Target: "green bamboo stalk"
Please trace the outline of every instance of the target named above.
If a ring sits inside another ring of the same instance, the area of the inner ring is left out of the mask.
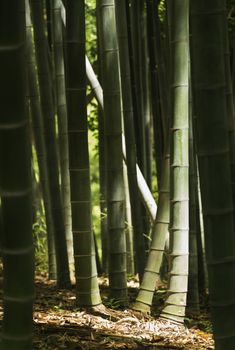
[[[146,209],[149,215],[151,222],[155,222],[154,221],[156,217],[157,210],[157,206],[154,198],[151,192],[141,171],[137,163],[136,165],[137,181],[139,194],[141,198],[142,202]],[[97,101],[102,109],[104,108],[103,95],[103,90],[98,80],[88,59],[86,59],[86,71],[88,80],[95,94]],[[122,143],[122,148],[123,158],[126,163],[126,149],[125,145],[126,143],[124,135],[122,137],[123,142]]]
[[[42,193],[40,183],[37,178],[36,171],[35,167],[32,167],[32,186],[33,200],[32,198],[33,206],[33,210],[32,221],[34,225],[37,221],[38,216],[41,217],[43,217],[44,213],[43,212]],[[34,164],[34,162],[37,162],[37,158],[32,153],[32,158],[31,163]],[[32,148],[35,148],[35,145],[32,138],[31,137]],[[30,128],[31,130],[31,126],[30,124]]]
[[[165,17],[164,22],[161,26],[159,15],[158,6],[154,7],[157,10],[156,17],[157,18],[156,23],[156,51],[157,63],[159,79],[159,91],[161,107],[161,117],[164,139],[166,143],[168,138],[169,122],[169,117],[170,105],[168,96],[170,81],[170,77],[169,79],[170,73],[170,50],[169,45],[170,47],[169,32],[167,22],[169,18],[167,13],[167,9],[165,11]],[[167,0],[164,5],[167,8]]]
[[[233,349],[235,345],[235,306],[234,302],[235,288],[235,247],[234,224],[234,213],[231,182],[229,146],[227,124],[226,91],[225,57],[224,52],[224,15],[226,8],[225,0],[206,1],[191,0],[192,55],[193,80],[194,88],[194,98],[196,121],[195,121],[201,191],[202,206],[204,223],[206,256],[209,281],[210,306],[215,342],[215,349],[222,350]]]
[[[30,15],[29,2],[30,1],[26,0],[26,30],[27,52],[27,61],[29,90],[30,107],[32,122],[32,126],[35,140],[35,144],[39,169],[40,182],[42,186],[44,207],[45,209],[45,214],[47,230],[48,258],[48,269],[49,279],[53,279],[56,280],[56,260],[55,253],[54,230],[54,226],[51,208],[51,201],[49,187],[49,178],[46,160],[46,148],[43,130],[44,130],[41,106],[39,89],[37,77],[37,70],[35,52],[33,40],[33,35],[31,19]]]
[[[133,276],[135,273],[134,249],[133,238],[133,228],[131,211],[130,196],[129,188],[128,183],[128,176],[126,164],[124,162],[123,167],[124,176],[125,196],[125,211],[126,217],[125,215],[126,221],[125,229],[126,235],[126,240],[127,260],[127,274],[129,274]]]
[[[174,321],[182,323],[184,321],[187,293],[188,276],[189,230],[189,159],[188,155],[189,149],[188,145],[189,111],[189,25],[188,21],[189,13],[189,5],[188,0],[175,0],[171,5],[171,28],[170,39],[172,58],[171,91],[172,103],[171,114],[172,112],[170,135],[171,144],[170,179],[171,184],[170,197],[170,223],[169,227],[170,239],[170,268],[167,294],[164,307],[161,313],[161,317]]]
[[[134,121],[133,106],[131,88],[131,82],[129,58],[128,35],[127,31],[126,8],[125,0],[116,0],[115,5],[116,19],[119,49],[120,69],[122,93],[122,98],[123,118],[125,134],[125,150],[126,156],[125,156],[127,167],[131,206],[131,211],[135,245],[136,259],[137,270],[141,280],[143,273],[146,259],[145,254],[145,245],[143,233],[143,224],[141,214],[140,198],[138,192],[137,172],[136,165],[136,146],[134,128]]]
[[[140,24],[141,28],[141,38],[140,36],[141,44],[141,56],[142,58],[141,75],[143,94],[143,121],[145,137],[146,162],[146,180],[151,190],[152,187],[152,155],[153,157],[152,151],[153,147],[151,126],[152,122],[152,113],[150,103],[151,96],[150,95],[150,76],[149,57],[147,35],[147,18],[144,1],[141,2],[141,20]],[[146,227],[150,226],[148,220],[146,223]]]
[[[198,158],[196,154],[196,175],[197,189],[198,187],[196,201],[197,199],[197,208],[198,214],[197,212],[198,217],[197,222],[197,235],[198,257],[198,270],[199,274],[198,278],[199,286],[199,291],[201,298],[205,298],[208,288],[208,273],[206,264],[205,249],[205,241],[204,226],[202,210],[201,195],[201,189],[199,175],[198,162]],[[196,146],[195,144],[195,148],[196,150]]]
[[[118,48],[116,30],[114,0],[97,0],[97,6],[100,35],[100,43],[102,66],[102,77],[104,93],[104,123],[105,131],[107,163],[107,202],[109,249],[109,272],[110,296],[119,299],[124,305],[127,299],[126,268],[126,251],[125,228],[125,199],[123,175],[122,144],[122,124],[121,120],[122,116],[120,98],[120,82],[119,71]]]
[[[131,63],[132,65],[132,75],[133,93],[135,94],[135,98],[133,99],[133,103],[136,103],[135,110],[135,120],[136,142],[136,146],[138,163],[143,174],[146,179],[147,174],[146,161],[146,145],[145,132],[144,117],[143,94],[143,82],[141,73],[142,69],[143,62],[142,57],[142,45],[141,34],[142,30],[141,25],[141,20],[143,8],[143,2],[136,0],[131,0],[130,5],[130,15],[131,33],[131,37],[132,59]]]
[[[227,114],[228,122],[227,120],[228,128],[229,139],[230,157],[231,177],[232,183],[233,201],[235,207],[235,113],[234,106],[233,91],[231,75],[230,58],[229,41],[228,34],[227,21],[226,14],[224,14],[224,46],[225,64],[226,86]]]
[[[152,229],[152,240],[143,277],[138,295],[135,302],[133,309],[145,313],[150,313],[150,308],[152,304],[153,295],[156,289],[156,285],[159,280],[160,276],[160,269],[162,262],[163,255],[165,248],[166,240],[168,236],[169,216],[169,211],[170,203],[169,199],[170,195],[170,163],[169,165],[170,158],[169,151],[167,150],[164,157],[163,162],[163,171],[159,191],[158,207],[156,219]]]
[[[161,177],[164,145],[164,141],[162,119],[162,110],[160,96],[160,89],[159,85],[160,81],[160,76],[158,64],[158,58],[159,52],[157,52],[157,43],[159,47],[157,32],[157,24],[156,18],[158,21],[158,0],[146,0],[147,22],[147,29],[148,45],[149,57],[150,73],[151,103],[151,107],[153,123],[154,145],[155,154],[157,170],[157,178],[159,186]]]
[[[105,143],[104,128],[104,120],[103,111],[99,105],[98,108],[98,118],[99,140],[99,173],[100,195],[100,226],[101,234],[102,256],[102,268],[104,272],[108,273],[108,241],[107,220],[107,193],[106,168],[105,163],[106,159],[105,152],[105,148],[104,141]]]
[[[74,277],[74,269],[73,246],[71,210],[70,195],[69,161],[68,138],[67,115],[66,94],[65,83],[64,62],[63,31],[61,13],[61,0],[52,0],[52,44],[54,55],[55,76],[56,92],[57,113],[60,157],[61,180],[62,200],[63,206],[66,241],[67,251],[68,253],[70,276],[72,280]]]
[[[86,307],[94,307],[100,305],[101,301],[98,283],[94,239],[92,227],[91,212],[90,166],[89,163],[88,138],[87,121],[86,98],[86,76],[85,53],[85,7],[84,0],[69,0],[66,5],[66,49],[67,59],[66,84],[68,116],[69,156],[70,181],[71,189],[72,225],[74,248],[76,287],[77,302],[79,306]]]
[[[198,252],[197,242],[198,231],[197,233],[198,225],[197,220],[199,220],[197,209],[197,203],[196,198],[198,187],[196,177],[196,156],[194,138],[192,122],[192,97],[190,91],[190,106],[189,129],[189,272],[188,283],[187,306],[189,312],[198,313],[200,309],[199,302],[198,274]]]
[[[4,280],[3,289],[3,321],[0,347],[5,350],[17,349],[21,350],[32,349],[32,339],[34,287],[34,251],[32,235],[32,189],[31,166],[31,151],[29,129],[28,105],[26,96],[27,90],[27,79],[25,60],[26,47],[25,28],[25,0],[15,0],[13,9],[10,1],[2,1],[0,16],[0,62],[1,90],[0,101],[1,105],[0,118],[0,186],[1,208],[1,252],[3,259],[3,276]]]
[[[168,21],[169,19],[167,13],[167,0],[164,5],[166,8],[166,12],[165,16],[164,23],[160,23],[159,12],[159,0],[147,0],[146,5],[147,14],[148,18],[148,28],[152,27],[149,33],[151,41],[150,58],[150,65],[151,63],[151,53],[152,49],[155,57],[153,64],[153,69],[155,68],[158,80],[159,90],[159,101],[161,113],[161,124],[162,130],[164,143],[168,140],[169,120],[169,87],[170,84],[169,79],[170,66],[169,63],[170,59],[169,38],[169,32]],[[162,150],[164,151],[165,147],[164,144]]]
[[[96,89],[96,81],[98,81],[87,56],[86,57],[86,70],[87,78],[90,84],[91,89],[97,99],[94,89],[94,87],[99,97],[97,101],[98,101],[98,139],[99,155],[99,174],[100,196],[100,225],[101,235],[102,257],[102,263],[103,271],[108,275],[108,236],[107,213],[107,183],[106,160],[105,145],[104,122],[103,99],[103,90],[100,97],[99,92],[100,89]],[[99,37],[100,36],[99,23],[98,19],[96,14],[97,32],[97,48],[98,70],[98,78],[102,80],[102,66],[100,57],[102,53],[100,52]],[[101,104],[99,100],[103,100]]]
[[[150,162],[147,158],[147,152],[149,149],[149,145],[147,145],[146,135],[148,135],[146,128],[146,120],[145,122],[146,113],[144,95],[143,68],[144,65],[143,54],[142,30],[142,22],[144,11],[144,1],[132,0],[130,2],[130,7],[126,1],[127,13],[127,18],[130,22],[129,29],[129,52],[131,52],[130,58],[131,74],[133,100],[134,122],[136,147],[137,161],[147,183],[150,179],[148,177],[148,165]],[[142,205],[142,218],[143,234],[147,237],[149,234],[149,222],[145,208]],[[149,240],[145,239],[146,251],[149,247]]]
[[[66,243],[62,204],[60,191],[58,157],[56,136],[55,129],[55,121],[52,84],[51,79],[51,73],[48,60],[48,49],[44,28],[43,8],[41,0],[30,0],[35,42],[36,54],[38,70],[40,93],[44,123],[44,130],[47,153],[47,163],[49,178],[50,192],[52,207],[52,212],[55,229],[55,243],[57,267],[57,284],[61,287],[66,287],[70,285],[70,281],[67,250]]]

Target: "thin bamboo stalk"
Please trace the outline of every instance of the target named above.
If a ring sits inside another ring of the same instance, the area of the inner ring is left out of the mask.
[[[141,24],[141,20],[143,8],[143,2],[136,0],[131,0],[129,9],[130,11],[131,46],[132,52],[131,60],[132,68],[132,75],[133,93],[135,94],[135,98],[133,99],[133,103],[136,103],[135,110],[135,120],[136,142],[137,157],[138,163],[143,174],[146,180],[147,177],[146,156],[146,148],[145,129],[144,120],[143,81],[141,71],[142,73],[143,59],[142,55]]]
[[[49,188],[49,178],[46,159],[46,148],[44,134],[44,129],[42,113],[40,101],[40,95],[37,76],[37,69],[33,36],[33,31],[30,13],[29,2],[30,1],[26,0],[26,29],[27,51],[27,62],[28,74],[30,106],[33,130],[34,134],[37,157],[39,168],[40,184],[41,182],[43,193],[43,198],[47,230],[48,258],[48,267],[49,279],[57,280],[56,271],[55,243],[54,238],[54,226],[52,214],[50,193]]]
[[[197,248],[198,239],[197,241],[198,231],[197,233],[198,225],[197,220],[199,220],[197,209],[197,203],[196,198],[198,189],[196,175],[196,157],[194,137],[193,131],[192,118],[192,101],[191,90],[190,93],[190,103],[189,110],[190,108],[189,127],[189,270],[188,285],[187,304],[188,312],[199,313],[200,308],[199,303],[198,273],[198,246]]]
[[[125,135],[123,139],[122,151],[125,155],[124,158],[127,165],[128,179],[131,207],[132,222],[133,226],[136,257],[136,264],[140,279],[142,279],[146,259],[145,254],[145,243],[143,233],[143,223],[141,215],[142,213],[142,208],[138,192],[137,172],[136,165],[136,146],[134,128],[134,119],[131,86],[131,82],[129,58],[129,53],[126,16],[126,7],[125,0],[116,0],[115,5],[116,19],[118,39],[119,49],[120,69],[122,93],[122,99],[123,119]]]
[[[61,11],[61,0],[52,0],[52,44],[54,55],[55,76],[56,92],[57,113],[60,157],[61,181],[61,187],[63,208],[67,250],[68,254],[70,274],[72,280],[74,277],[74,268],[73,245],[71,213],[70,192],[69,163],[68,137],[67,116],[66,94],[65,83],[64,61],[63,34]]]
[[[67,250],[66,243],[62,204],[60,191],[59,176],[59,167],[57,147],[55,128],[55,119],[53,97],[52,92],[51,73],[48,60],[47,42],[44,29],[44,23],[42,2],[39,0],[30,0],[31,10],[33,23],[36,53],[41,100],[44,122],[44,131],[47,150],[47,163],[49,178],[50,192],[52,207],[52,212],[55,229],[55,240],[57,269],[57,284],[61,287],[65,287],[70,285],[70,281]]]
[[[146,0],[147,20],[147,27],[148,45],[149,57],[150,71],[151,93],[151,104],[153,123],[154,145],[155,154],[157,169],[157,176],[159,186],[161,176],[163,155],[164,145],[163,128],[161,116],[162,111],[160,98],[159,79],[159,73],[157,51],[157,39],[158,41],[156,30],[157,32],[156,17],[158,21],[158,5],[157,7],[158,0]]]

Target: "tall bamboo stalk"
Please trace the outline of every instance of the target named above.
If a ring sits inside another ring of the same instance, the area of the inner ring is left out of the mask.
[[[190,91],[190,103],[189,110],[190,108],[189,127],[189,268],[188,287],[187,302],[187,306],[190,312],[198,313],[200,309],[199,302],[198,274],[198,234],[198,222],[199,218],[196,197],[198,194],[198,190],[196,168],[196,157],[194,136],[193,132],[192,109],[192,97]]]
[[[4,280],[3,289],[3,318],[1,340],[1,348],[5,350],[20,349],[18,350],[32,349],[32,339],[34,286],[34,251],[32,235],[32,189],[31,166],[31,149],[29,131],[28,103],[26,98],[27,88],[27,77],[25,61],[26,48],[25,25],[25,0],[15,0],[13,9],[10,1],[2,1],[0,16],[0,62],[1,90],[0,101],[1,105],[0,116],[0,186],[1,208],[1,252],[3,259],[3,276]]]
[[[49,279],[53,279],[56,280],[56,262],[55,251],[54,228],[54,224],[52,215],[50,191],[49,190],[49,178],[46,157],[46,148],[44,134],[44,130],[42,113],[40,101],[40,95],[37,76],[37,69],[32,27],[29,4],[29,0],[26,0],[26,29],[27,51],[27,61],[29,90],[30,107],[32,122],[33,134],[34,132],[35,145],[39,167],[39,172],[40,182],[42,186],[44,207],[45,209],[45,213],[47,232],[48,256],[48,269]]]
[[[232,182],[233,200],[235,207],[235,116],[234,103],[233,90],[231,76],[230,58],[229,41],[228,34],[227,21],[226,14],[224,14],[224,44],[225,66],[226,84],[227,116],[227,121],[229,138],[230,156],[231,178]]]
[[[98,104],[98,131],[99,163],[99,173],[100,195],[100,224],[101,234],[102,256],[102,266],[104,271],[108,274],[108,237],[107,214],[107,180],[106,163],[107,159],[105,151],[105,145],[104,122],[103,97],[103,90],[100,94],[99,84],[95,74],[91,65],[87,57],[86,58],[86,70],[87,78],[90,84],[92,91],[96,97]],[[101,52],[99,42],[100,32],[99,25],[98,16],[96,17],[97,29],[97,44],[98,67],[98,80],[102,79],[102,75]],[[97,84],[98,88],[95,88]],[[102,103],[99,102],[102,101]]]
[[[110,293],[112,297],[120,299],[125,305],[127,296],[126,271],[126,251],[125,228],[125,197],[123,176],[122,143],[122,124],[121,120],[122,116],[120,98],[120,79],[119,72],[118,47],[116,31],[115,15],[114,0],[98,0],[97,5],[100,34],[100,44],[102,64],[102,77],[104,93],[104,122],[106,143],[107,167],[107,202],[109,249],[109,273]]]
[[[136,148],[134,128],[134,119],[132,98],[130,69],[129,58],[128,35],[127,31],[126,8],[125,0],[116,0],[115,5],[117,29],[119,49],[120,67],[122,94],[122,100],[123,116],[125,136],[126,162],[127,166],[129,190],[130,191],[131,211],[135,245],[136,259],[137,270],[141,279],[143,274],[145,263],[145,245],[143,233],[143,224],[141,216],[141,209],[140,200],[138,192],[137,174],[136,165],[137,160],[136,153]]]
[[[71,214],[70,191],[69,164],[68,136],[67,117],[66,92],[65,86],[64,57],[63,31],[61,13],[61,0],[52,0],[52,38],[54,57],[56,92],[57,114],[58,125],[59,143],[60,158],[61,180],[61,187],[63,208],[66,239],[66,243],[68,254],[70,273],[72,279],[74,276],[73,244]]]
[[[151,128],[152,120],[151,104],[150,99],[151,101],[150,88],[150,75],[149,56],[147,34],[147,17],[146,13],[145,4],[142,0],[140,9],[141,17],[140,25],[141,31],[141,38],[140,36],[141,44],[141,55],[142,59],[141,72],[142,87],[143,95],[143,121],[145,137],[146,164],[146,180],[151,190],[152,187],[152,144],[152,132]],[[148,228],[150,222],[146,221],[146,228]]]
[[[142,30],[141,26],[141,22],[143,7],[143,2],[136,0],[131,0],[130,5],[130,21],[131,35],[129,39],[131,40],[130,47],[132,50],[131,62],[132,66],[132,80],[133,94],[135,94],[133,101],[136,105],[134,110],[135,112],[135,120],[136,142],[137,155],[138,163],[143,174],[146,179],[146,143],[145,134],[144,117],[143,96],[143,92],[142,67],[143,62],[142,57],[142,45],[141,34]]]
[[[102,256],[102,268],[104,272],[108,273],[108,242],[107,221],[107,193],[106,168],[105,163],[106,159],[105,152],[105,148],[104,141],[105,143],[104,130],[104,119],[102,107],[98,106],[98,121],[99,127],[98,125],[99,133],[99,173],[100,195],[100,226],[101,234]]]
[[[163,129],[162,120],[162,111],[160,97],[160,87],[159,89],[160,77],[158,63],[158,57],[160,54],[156,49],[160,47],[160,43],[158,43],[159,35],[157,37],[157,29],[159,29],[157,25],[158,17],[158,0],[146,0],[147,22],[147,26],[148,48],[149,53],[150,75],[151,102],[151,108],[153,123],[154,145],[155,154],[157,169],[157,173],[158,185],[160,185],[160,181],[162,169],[162,165],[164,145]]]
[[[63,211],[60,191],[59,176],[59,167],[57,147],[55,128],[55,122],[54,107],[52,91],[51,73],[48,60],[48,55],[47,42],[44,29],[45,27],[44,23],[42,2],[39,0],[30,0],[34,32],[39,81],[41,102],[44,121],[44,130],[47,153],[47,163],[49,178],[50,192],[52,207],[52,212],[55,229],[55,240],[57,269],[57,280],[58,286],[64,287],[69,285],[70,281],[67,250],[66,245],[65,230],[63,216]]]
[[[189,231],[189,150],[188,144],[189,130],[189,22],[189,4],[188,0],[175,0],[171,5],[171,26],[170,39],[172,58],[171,85],[171,119],[170,140],[171,144],[170,179],[171,186],[170,193],[170,223],[169,227],[170,239],[170,269],[168,285],[168,290],[164,308],[161,313],[161,317],[180,322],[184,321],[187,293],[188,277]]]
[[[97,269],[95,255],[95,248],[91,215],[91,198],[89,155],[88,146],[87,113],[86,106],[86,75],[85,52],[85,5],[84,0],[69,0],[66,5],[66,48],[67,60],[66,83],[68,114],[69,157],[70,180],[71,192],[72,222],[72,226],[74,246],[75,270],[77,301],[80,306],[93,307],[101,304],[97,275]]]
[[[206,1],[192,0],[191,5],[192,51],[192,60],[194,92],[196,139],[197,144],[202,205],[204,224],[206,257],[209,281],[210,305],[216,349],[222,350],[233,349],[235,345],[234,329],[235,325],[235,305],[234,301],[235,289],[235,247],[234,224],[234,211],[232,195],[229,150],[229,145],[227,125],[225,60],[224,49],[224,15],[226,8],[225,0]]]

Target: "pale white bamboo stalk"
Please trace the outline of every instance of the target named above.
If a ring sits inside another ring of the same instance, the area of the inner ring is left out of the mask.
[[[138,165],[137,163],[136,167],[137,175],[137,181],[140,195],[143,203],[149,215],[152,222],[154,222],[156,215],[157,210],[157,206],[155,201],[150,190]],[[88,58],[86,56],[86,72],[88,80],[91,86],[97,100],[101,107],[102,109],[103,107],[103,91],[101,86],[95,74]],[[125,137],[123,133],[122,138],[122,149],[124,161],[126,162],[126,156]]]

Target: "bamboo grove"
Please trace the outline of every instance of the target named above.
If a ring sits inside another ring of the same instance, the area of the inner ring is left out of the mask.
[[[235,346],[235,186],[235,147],[234,78],[235,67],[234,34],[235,4],[221,0],[86,0],[2,0],[0,15],[0,215],[0,242],[3,267],[3,317],[0,350],[21,350],[32,349],[32,322],[34,294],[34,253],[32,227],[38,208],[34,203],[43,203],[42,215],[45,220],[48,256],[48,278],[57,281],[58,288],[66,288],[75,282],[77,307],[105,312],[99,288],[98,274],[107,274],[109,281],[109,296],[124,307],[130,307],[137,312],[150,313],[154,294],[158,290],[161,281],[167,281],[167,291],[164,304],[158,312],[161,318],[182,324],[188,311],[200,314],[200,303],[209,291],[210,305],[216,350],[233,350]],[[99,170],[98,183],[100,206],[99,232],[94,232],[90,150],[89,145],[89,127],[96,129]],[[140,283],[137,298],[133,304],[129,305],[127,283],[128,275],[137,275]],[[95,38],[89,46],[87,14],[91,4],[94,8],[92,34]],[[35,166],[38,170],[40,191],[35,191]],[[91,104],[95,118],[91,127]]]

